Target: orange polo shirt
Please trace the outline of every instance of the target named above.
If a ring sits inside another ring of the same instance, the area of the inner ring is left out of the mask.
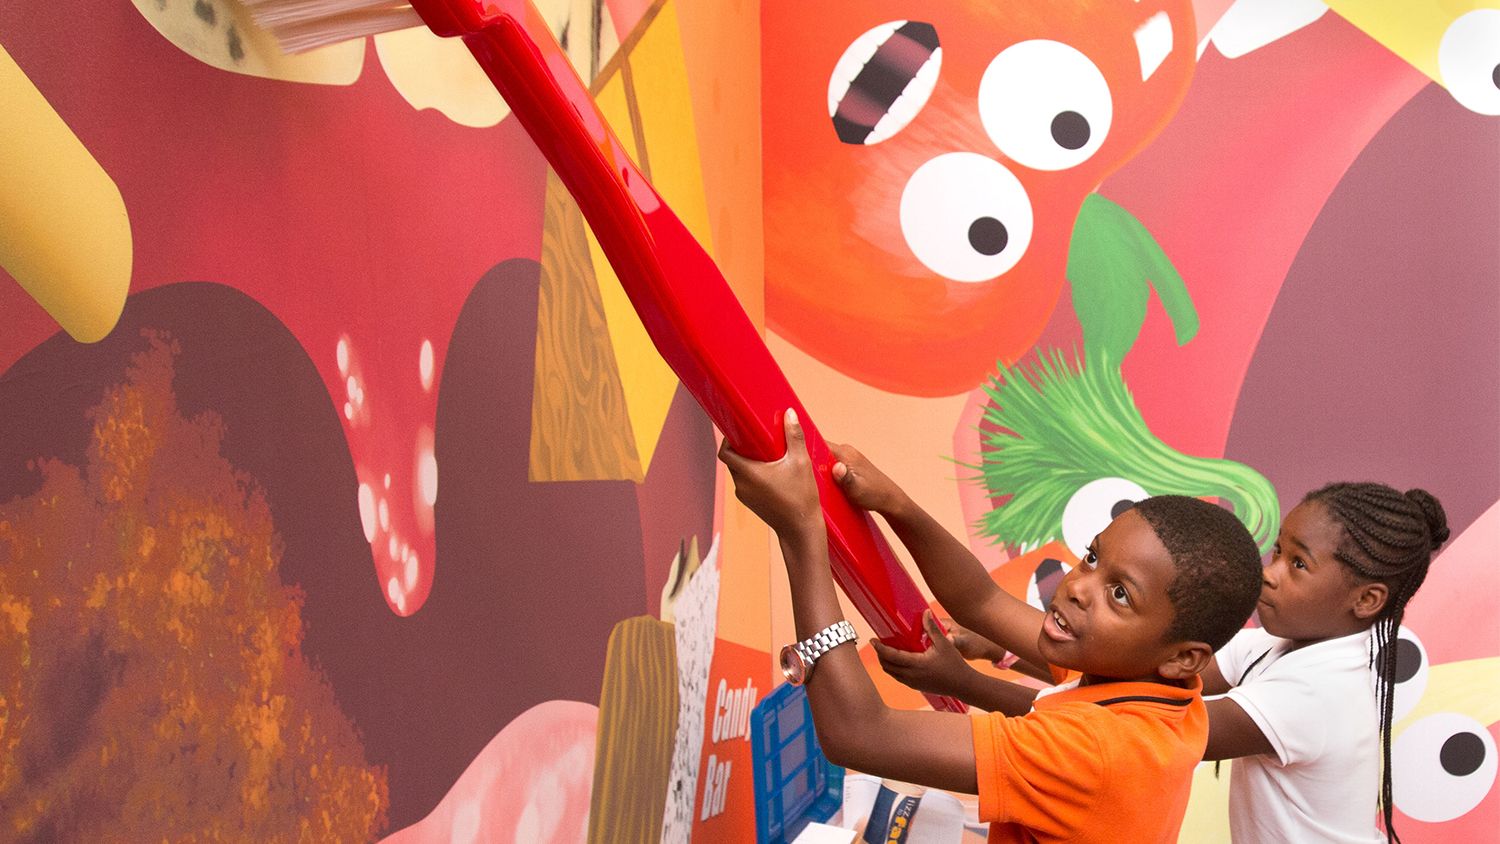
[[[1185,813],[1194,766],[1202,759],[1208,737],[1208,716],[1197,677],[1190,689],[1149,682],[1110,683],[1061,689],[1037,698],[1032,712],[1018,718],[986,713],[972,718],[978,784],[980,820],[990,822],[989,843],[1000,842],[1175,842]]]

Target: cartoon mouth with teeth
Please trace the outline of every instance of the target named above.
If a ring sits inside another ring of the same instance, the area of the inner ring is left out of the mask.
[[[1019,7],[972,2],[923,7],[888,1],[765,10],[764,119],[767,320],[772,329],[829,366],[873,386],[910,395],[952,395],[976,386],[998,361],[1013,362],[1034,344],[1060,298],[1074,220],[1087,194],[1155,135],[1176,110],[1194,70],[1194,21],[1188,0],[1031,2]]]

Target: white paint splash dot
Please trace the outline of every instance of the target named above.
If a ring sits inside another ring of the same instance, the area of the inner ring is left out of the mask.
[[[391,577],[388,581],[387,586],[387,595],[391,603],[396,609],[400,613],[404,614],[405,606],[405,595],[400,585],[395,577]]]
[[[433,452],[430,446],[423,446],[420,451],[418,460],[419,482],[422,499],[429,507],[434,506],[438,492],[438,466]]]
[[[407,590],[413,589],[417,582],[420,568],[418,555],[415,553],[410,553],[405,560],[404,575],[404,585]]]
[[[434,369],[434,350],[430,340],[424,339],[421,345],[419,353],[419,377],[424,391],[430,391],[433,383]]]
[[[481,821],[481,806],[478,799],[464,802],[455,810],[450,837],[450,844],[472,844],[479,840],[479,832]]]
[[[361,483],[358,489],[358,505],[363,531],[367,542],[373,542],[375,535],[376,523],[375,500],[373,491],[368,484]]]
[[[336,358],[339,371],[341,376],[347,376],[349,373],[349,345],[347,337],[341,336],[336,345]]]

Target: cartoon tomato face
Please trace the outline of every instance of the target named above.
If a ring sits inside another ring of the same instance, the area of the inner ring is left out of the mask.
[[[950,395],[975,387],[999,361],[1012,362],[1033,345],[1060,297],[1073,221],[1086,194],[1153,137],[1175,111],[1193,73],[1195,32],[1190,0],[1036,0],[1001,5],[981,0],[940,4],[850,1],[808,5],[774,0],[763,15],[763,81],[767,321],[774,330],[825,363],[875,387],[912,395]]]

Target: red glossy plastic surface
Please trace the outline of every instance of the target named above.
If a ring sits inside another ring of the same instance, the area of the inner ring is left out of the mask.
[[[412,5],[437,35],[460,35],[579,205],[660,354],[739,453],[772,461],[784,453],[782,413],[789,407],[798,409],[818,483],[835,579],[882,640],[908,651],[926,648],[921,619],[927,603],[868,515],[850,505],[830,475],[832,461],[826,444],[715,264],[629,159],[535,8],[525,0],[413,0]],[[964,705],[953,699],[928,696],[936,708],[963,712]]]

